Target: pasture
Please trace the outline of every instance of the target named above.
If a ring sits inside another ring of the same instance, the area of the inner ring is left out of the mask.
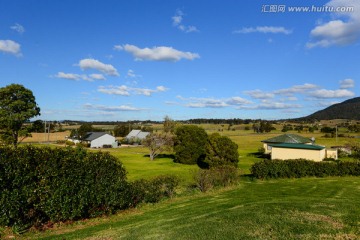
[[[205,194],[187,189],[193,183],[192,174],[198,167],[194,165],[182,165],[173,162],[172,153],[166,153],[152,162],[147,155],[148,151],[145,147],[137,147],[123,147],[116,149],[105,149],[100,151],[109,151],[123,163],[128,173],[127,178],[131,181],[142,178],[150,178],[158,175],[171,174],[180,177],[181,183],[178,196],[154,205],[150,204],[126,211],[113,216],[93,219],[66,224],[58,224],[54,228],[44,232],[29,232],[18,239],[154,239],[360,239],[360,233],[360,179],[355,177],[343,177],[288,179],[265,181],[254,180],[243,175],[238,185],[230,188],[215,190]],[[208,133],[218,132],[222,135],[228,136],[239,145],[238,151],[240,155],[239,168],[242,174],[249,174],[251,165],[262,158],[257,157],[256,153],[262,145],[260,141],[283,133],[279,129],[270,133],[258,134],[250,130],[244,130],[244,126],[235,126],[237,130],[228,130],[228,125],[202,124]],[[323,133],[298,133],[294,131],[288,132],[308,137],[315,137],[317,144],[326,146],[343,145],[350,141],[359,141],[359,139],[347,138],[325,138]]]

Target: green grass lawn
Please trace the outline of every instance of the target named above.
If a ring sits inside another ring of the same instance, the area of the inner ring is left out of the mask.
[[[252,181],[243,177],[238,186],[205,194],[197,193],[192,195],[184,194],[175,198],[153,205],[146,205],[113,216],[76,222],[68,226],[61,226],[44,233],[28,233],[19,238],[32,239],[360,239],[360,178],[351,177],[313,178],[277,180],[267,181]],[[124,147],[122,148],[101,150],[108,151],[123,163],[128,173],[127,178],[131,181],[143,178],[149,178],[165,174],[175,175],[181,178],[182,193],[192,181],[192,172],[199,167],[174,163],[170,154],[150,162],[147,149],[143,147]],[[284,134],[278,130],[270,133],[258,134],[244,130],[229,131],[225,130],[218,133],[229,136],[239,147],[239,167],[242,174],[249,174],[251,165],[261,159],[254,154],[262,145],[261,140]],[[352,139],[345,138],[324,138],[322,133],[301,133],[291,132],[307,137],[316,137],[316,143],[328,147],[336,145],[343,145]],[[218,132],[218,125],[204,125],[208,133]]]
[[[155,205],[146,205],[134,210],[107,218],[98,219],[75,223],[71,226],[57,228],[44,233],[29,233],[22,237],[33,239],[360,239],[360,179],[352,177],[344,178],[316,178],[290,179],[266,181],[251,181],[244,178],[239,185],[230,189],[209,193],[171,199]]]

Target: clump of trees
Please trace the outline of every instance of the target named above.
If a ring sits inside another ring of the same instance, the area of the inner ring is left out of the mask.
[[[261,121],[257,123],[254,123],[252,126],[254,132],[259,133],[265,133],[273,131],[271,130],[276,130],[276,128],[274,128],[271,122],[267,121]]]
[[[183,125],[175,129],[175,143],[174,147],[175,157],[175,162],[186,164],[198,164],[202,168],[211,168],[226,165],[237,167],[239,159],[238,148],[237,144],[233,142],[230,138],[221,135],[217,133],[208,136],[204,129],[194,125]]]
[[[0,136],[2,143],[14,145],[12,146],[17,147],[20,137],[20,142],[26,137],[30,136],[30,129],[23,124],[28,121],[32,118],[40,115],[40,109],[37,104],[34,96],[32,91],[19,84],[12,84],[7,86],[0,89]]]

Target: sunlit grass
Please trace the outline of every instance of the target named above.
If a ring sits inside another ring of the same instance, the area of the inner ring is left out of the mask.
[[[200,194],[168,200],[156,205],[147,205],[131,213],[109,217],[106,221],[101,219],[56,229],[46,233],[29,234],[25,236],[34,239],[358,239],[360,235],[360,197],[359,178],[351,177],[344,178],[316,178],[290,179],[271,181],[259,181],[253,182],[245,179],[241,181],[240,185],[231,189],[204,194]]]

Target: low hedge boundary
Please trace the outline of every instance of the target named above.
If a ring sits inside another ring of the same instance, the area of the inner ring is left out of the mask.
[[[308,160],[302,159],[298,159],[294,160],[264,160],[256,163],[252,165],[251,170],[252,175],[256,178],[261,179],[291,178],[312,177],[340,176],[360,176],[360,164],[356,162],[344,162],[340,161],[334,162],[325,161],[321,162],[316,162]]]

